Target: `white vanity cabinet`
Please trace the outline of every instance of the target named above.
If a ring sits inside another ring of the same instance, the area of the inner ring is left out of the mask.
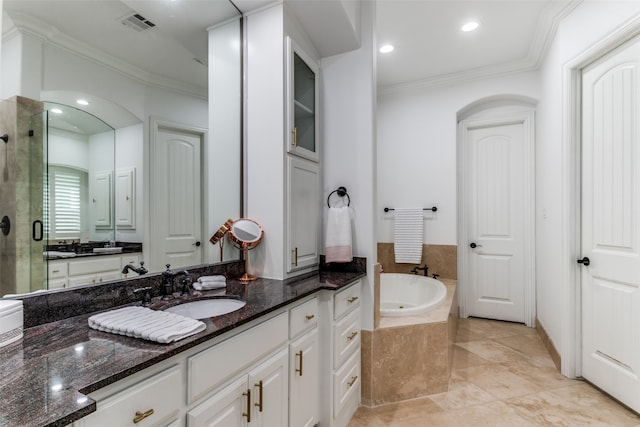
[[[319,418],[320,390],[319,386],[320,376],[320,359],[321,353],[319,339],[318,324],[320,316],[318,298],[314,297],[313,299],[291,310],[290,317],[290,335],[291,341],[289,353],[290,360],[289,385],[289,427],[310,427],[315,425]]]
[[[318,162],[320,157],[319,118],[319,81],[318,77],[319,67],[316,62],[299,47],[290,37],[286,37],[286,62],[285,66],[286,80],[286,116],[288,132],[287,139],[287,152]]]
[[[327,319],[322,336],[322,343],[328,353],[322,365],[322,370],[324,377],[322,394],[328,398],[322,399],[322,417],[321,424],[334,427],[345,427],[360,403],[361,376],[360,371],[361,364],[360,349],[361,322],[360,317],[361,283],[359,279],[351,285],[337,292],[325,292],[321,303],[322,309],[322,315]]]
[[[47,277],[48,289],[57,289],[89,284],[100,283],[123,278],[138,276],[134,271],[127,274],[122,274],[122,270],[126,264],[131,264],[138,267],[141,257],[141,253],[127,253],[123,254],[104,255],[92,257],[51,260],[47,261]]]
[[[319,265],[320,245],[320,217],[322,210],[320,194],[320,171],[319,164],[289,155],[287,163],[288,170],[287,181],[287,248],[286,252],[287,272],[291,272]]]
[[[286,348],[281,350],[253,369],[249,373],[238,378],[187,413],[187,427],[208,427],[215,426],[226,427],[257,426],[261,427],[280,426],[286,426],[287,420],[287,379],[288,353]]]
[[[346,426],[341,420],[348,420],[359,403],[360,390],[359,321],[359,280],[347,289],[336,292],[324,290],[270,314],[266,320],[258,319],[227,334],[219,336],[90,394],[97,403],[97,411],[74,423],[74,427],[115,426],[170,427],[311,427],[317,425]],[[346,335],[347,345],[331,344],[334,338],[325,339],[325,335],[332,336]],[[333,352],[339,346],[341,351]]]

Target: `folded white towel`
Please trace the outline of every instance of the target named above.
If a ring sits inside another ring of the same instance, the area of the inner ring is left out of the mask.
[[[126,307],[91,316],[88,320],[89,327],[106,332],[146,339],[161,343],[170,343],[200,332],[207,328],[204,322],[169,312],[157,311],[142,307],[136,306],[134,307]]]
[[[424,226],[424,216],[422,208],[395,208],[394,236],[394,241],[395,263],[408,263],[417,264],[421,263],[422,257]]]
[[[350,208],[346,206],[344,207],[329,208],[327,223],[325,247],[326,245],[325,255],[327,263],[334,262],[352,262],[352,243],[351,220]]]
[[[214,275],[212,276],[202,276],[197,279],[197,281],[202,283],[207,282],[226,282],[226,277],[223,275]]]
[[[199,282],[200,281],[193,283],[193,287],[194,289],[199,291],[204,290],[211,290],[215,289],[224,288],[226,287],[226,282],[216,281],[209,281]]]

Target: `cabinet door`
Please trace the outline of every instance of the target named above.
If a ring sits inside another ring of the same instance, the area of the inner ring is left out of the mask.
[[[315,61],[301,50],[291,39],[287,36],[287,62],[286,66],[287,80],[287,118],[289,131],[288,136],[288,152],[301,156],[314,161],[319,161],[319,135],[318,116],[319,96],[318,74],[319,68]]]
[[[319,344],[318,329],[316,328],[290,344],[290,350],[291,365],[290,372],[290,392],[289,427],[301,427],[314,426],[318,421],[319,395]]]
[[[111,171],[96,172],[93,181],[92,198],[94,221],[95,228],[102,229],[111,229],[112,227],[112,175]]]
[[[250,396],[250,392],[247,385],[246,376],[242,376],[204,402],[187,413],[187,427],[239,427],[246,426],[248,405]]]
[[[116,227],[122,229],[135,229],[135,168],[131,167],[117,170],[115,176],[115,205]]]
[[[288,187],[287,202],[288,206],[287,213],[288,218],[287,255],[287,271],[290,272],[319,264],[319,243],[321,203],[320,198],[320,180],[318,164],[292,156],[288,159]]]
[[[251,403],[252,407],[251,425],[263,427],[280,426],[287,426],[288,390],[288,349],[285,348],[260,365],[249,373],[249,384],[252,389],[252,399]]]

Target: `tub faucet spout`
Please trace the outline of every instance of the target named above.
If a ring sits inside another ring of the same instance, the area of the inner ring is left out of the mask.
[[[417,275],[419,270],[422,270],[424,274],[424,276],[428,276],[428,267],[425,263],[425,265],[421,267],[415,267],[410,271],[414,274]]]

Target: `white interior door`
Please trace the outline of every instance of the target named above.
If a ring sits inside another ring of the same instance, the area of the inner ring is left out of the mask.
[[[531,217],[529,204],[532,197],[530,186],[533,160],[525,154],[530,153],[531,141],[529,134],[530,125],[527,120],[519,120],[464,123],[463,140],[466,159],[466,168],[464,172],[466,200],[464,212],[466,224],[466,250],[464,266],[467,270],[463,273],[464,315],[532,324],[532,317],[526,307],[527,296],[532,286],[532,264],[530,254],[532,250],[526,223]]]
[[[635,40],[583,69],[582,154],[582,216],[581,221],[582,257],[582,373],[584,377],[635,410],[640,412],[640,238],[638,226],[640,222],[640,190],[639,186],[640,152],[640,122],[638,116],[640,109],[640,40]]]
[[[150,242],[157,254],[154,265],[159,267],[169,263],[172,268],[176,268],[201,264],[203,259],[201,242],[202,238],[201,167],[202,135],[182,130],[159,127],[155,138],[152,187],[152,209],[150,213],[154,226],[151,231]]]

